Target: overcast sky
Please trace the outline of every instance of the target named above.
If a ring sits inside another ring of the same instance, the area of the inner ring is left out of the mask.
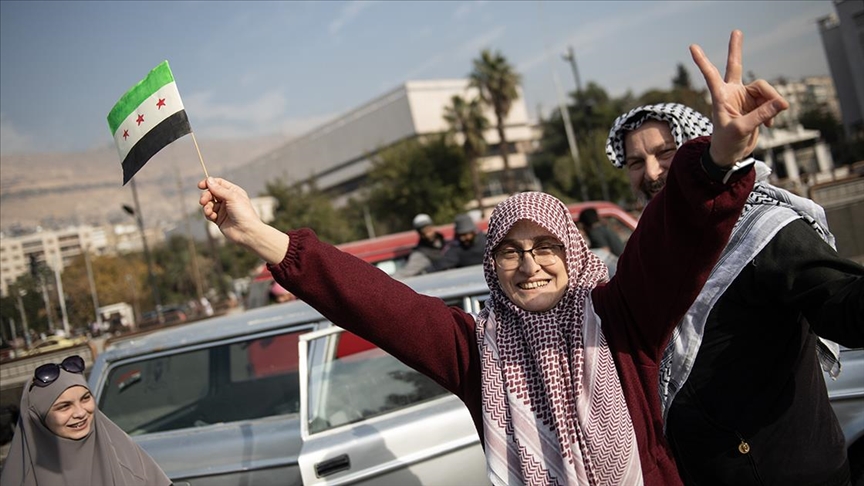
[[[81,150],[113,144],[105,116],[121,95],[164,59],[169,60],[194,131],[202,138],[233,138],[275,134],[298,135],[409,80],[465,77],[482,47],[500,50],[523,76],[526,102],[532,116],[540,109],[547,114],[557,103],[553,69],[565,91],[575,86],[569,66],[559,56],[571,45],[575,50],[583,83],[594,80],[616,97],[630,89],[637,95],[649,88],[668,88],[678,63],[686,64],[695,83],[702,86],[701,76],[690,59],[687,45],[698,42],[722,72],[729,32],[736,27],[744,31],[744,68],[765,79],[829,74],[815,19],[835,12],[831,1],[683,1],[661,2],[515,1],[355,2],[199,1],[193,2],[1,1],[0,10],[0,150],[3,154]]]

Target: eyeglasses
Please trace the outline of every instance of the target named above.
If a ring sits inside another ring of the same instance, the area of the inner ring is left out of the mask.
[[[85,364],[84,359],[77,355],[66,357],[60,364],[54,363],[50,363],[42,365],[36,368],[34,372],[34,376],[30,388],[31,391],[34,386],[43,387],[47,387],[59,378],[61,368],[70,373],[75,373],[82,374],[85,368]]]
[[[523,254],[530,253],[537,264],[541,266],[548,266],[556,263],[558,256],[555,252],[564,249],[564,244],[549,244],[545,243],[536,247],[522,250],[510,247],[495,252],[494,257],[496,263],[502,270],[512,270],[518,268],[522,260]]]

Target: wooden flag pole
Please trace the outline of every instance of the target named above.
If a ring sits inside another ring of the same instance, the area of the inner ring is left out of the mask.
[[[195,136],[193,131],[190,131],[192,138],[194,144],[203,170],[206,178],[209,178],[209,175],[203,160],[203,157],[199,148],[196,137]]]

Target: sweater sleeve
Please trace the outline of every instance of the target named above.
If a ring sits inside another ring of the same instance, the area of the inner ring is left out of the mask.
[[[701,165],[701,156],[708,148],[708,138],[703,137],[684,144],[675,154],[665,188],[645,207],[636,230],[628,241],[618,262],[617,273],[608,284],[593,290],[594,309],[601,318],[603,331],[613,355],[633,423],[646,485],[668,485],[681,484],[673,457],[663,435],[663,424],[658,391],[659,362],[670,334],[697,296],[726,244],[754,182],[753,170],[733,175],[728,184],[712,181]]]
[[[703,169],[701,158],[709,145],[709,138],[703,137],[684,144],[677,152],[669,172],[665,188],[645,208],[637,228],[629,240],[619,260],[616,274],[609,284],[594,291],[595,302],[599,303],[598,313],[603,320],[604,330],[608,335],[626,337],[626,349],[636,360],[645,364],[656,364],[673,329],[697,296],[726,244],[754,182],[755,176],[752,170],[734,176],[728,184],[712,181]]]
[[[268,265],[275,281],[313,307],[333,323],[375,344],[409,366],[430,377],[442,386],[468,403],[475,399],[475,385],[469,383],[473,377],[479,377],[479,353],[476,343],[473,317],[459,308],[449,307],[440,299],[419,294],[375,267],[326,243],[321,242],[311,229],[289,231],[290,243],[284,259],[278,265]]]

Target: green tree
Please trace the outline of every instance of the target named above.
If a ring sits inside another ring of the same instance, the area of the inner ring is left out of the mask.
[[[484,104],[492,108],[496,118],[496,127],[500,142],[500,152],[504,164],[505,190],[512,195],[516,190],[509,162],[509,145],[505,132],[505,119],[518,95],[518,87],[521,82],[521,77],[508,62],[505,57],[498,52],[493,54],[490,50],[486,49],[481,52],[481,56],[473,61],[473,69],[469,76],[472,86],[477,88],[480,93],[480,97]]]
[[[411,218],[418,213],[428,213],[436,222],[452,221],[456,214],[463,212],[466,205],[472,198],[469,163],[462,149],[447,141],[446,136],[433,136],[426,140],[411,139],[397,144],[379,152],[372,160],[373,165],[368,174],[368,205],[375,218],[376,232],[383,234],[409,229]]]
[[[266,194],[272,196],[279,202],[274,214],[274,221],[270,224],[279,228],[312,228],[322,240],[333,244],[337,244],[358,239],[362,234],[357,234],[353,227],[339,210],[334,208],[329,195],[317,188],[316,180],[289,184],[280,178],[266,184]]]
[[[672,81],[672,85],[673,89],[683,89],[692,90],[692,86],[689,73],[685,66],[681,63],[677,64],[677,69],[675,77],[673,77]]]
[[[445,106],[444,117],[450,128],[448,135],[461,134],[463,150],[469,163],[473,189],[478,208],[482,211],[484,210],[483,199],[483,192],[479,164],[479,159],[486,151],[486,143],[483,134],[490,124],[483,113],[480,100],[475,98],[468,102],[460,96],[452,96],[451,105]]]
[[[134,253],[123,255],[113,255],[91,256],[91,267],[99,305],[103,306],[123,302],[131,304],[138,319],[141,313],[151,310],[155,307],[145,261],[141,253]],[[85,326],[96,318],[93,306],[93,298],[83,255],[79,255],[63,270],[63,279],[64,291],[67,295],[67,312],[71,326],[76,327]]]
[[[657,89],[650,89],[645,92],[631,104],[624,107],[628,110],[640,105],[667,103],[679,103],[689,107],[710,118],[712,115],[712,111],[709,94],[707,89],[697,90],[691,85],[689,73],[683,64],[678,64],[676,74],[671,81],[671,89],[667,90]]]
[[[605,154],[605,142],[614,119],[624,111],[626,105],[632,103],[632,96],[628,94],[618,99],[611,98],[602,87],[590,81],[582,91],[572,94],[572,103],[567,107],[576,137],[582,175],[587,186],[589,198],[600,199],[604,197],[603,184],[607,186],[609,199],[622,203],[632,200],[626,181],[626,175],[612,167]],[[544,185],[544,190],[568,202],[581,199],[577,175],[569,149],[563,119],[559,109],[551,113],[549,118],[541,121],[542,133],[539,150],[530,159],[534,172]]]
[[[14,282],[8,286],[7,295],[0,300],[0,313],[4,327],[4,335],[11,339],[11,331],[10,326],[14,323],[17,337],[23,338],[24,334],[21,313],[22,306],[27,322],[28,329],[37,333],[48,331],[48,322],[44,307],[44,302],[42,298],[37,280],[29,274],[23,274]]]
[[[153,257],[157,284],[159,288],[160,296],[163,305],[182,305],[191,300],[197,300],[198,295],[196,281],[199,277],[195,275],[190,246],[187,237],[180,235],[174,235],[163,244],[151,250]],[[196,243],[195,248],[198,261],[198,266],[203,293],[207,293],[214,283],[215,265]]]

